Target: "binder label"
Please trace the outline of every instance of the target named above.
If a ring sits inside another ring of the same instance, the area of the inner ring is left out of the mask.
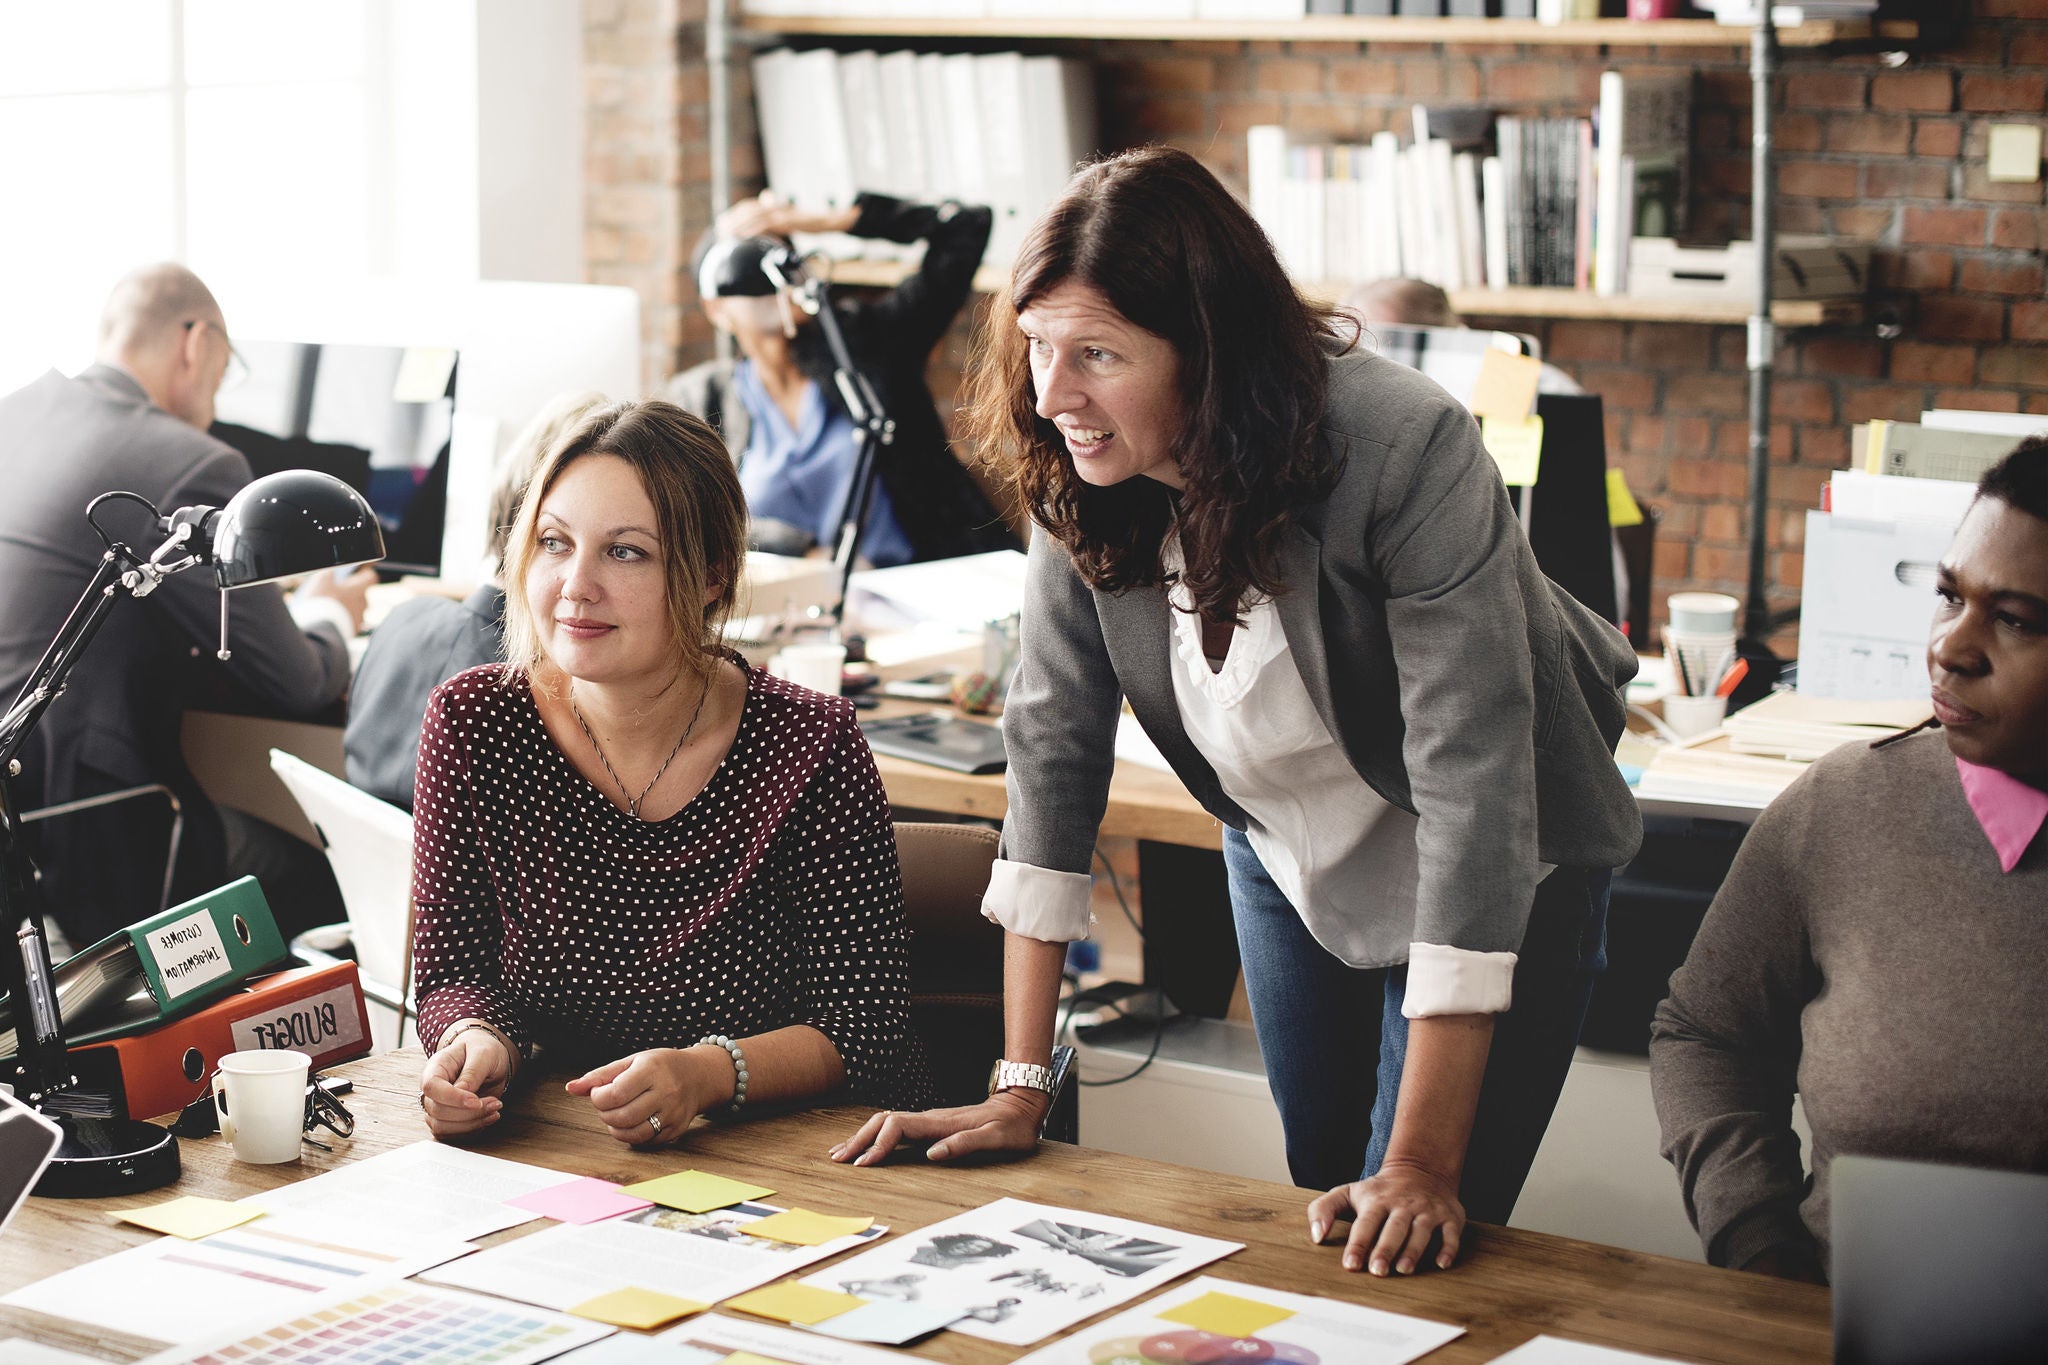
[[[173,1000],[206,983],[228,975],[234,968],[210,912],[203,908],[197,914],[147,931],[147,943],[167,995]]]
[[[355,989],[345,984],[317,994],[285,1003],[277,1008],[234,1021],[230,1028],[235,1050],[292,1049],[315,1055],[331,1051],[340,1052],[365,1044],[364,1022],[356,1006]]]

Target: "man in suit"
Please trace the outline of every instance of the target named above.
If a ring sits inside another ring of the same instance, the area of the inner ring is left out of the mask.
[[[318,574],[290,602],[269,584],[237,591],[229,623],[230,662],[216,661],[221,619],[220,593],[210,573],[197,569],[168,579],[149,597],[117,604],[30,742],[14,792],[19,809],[30,810],[150,783],[171,787],[185,812],[171,895],[174,904],[248,872],[257,876],[284,933],[344,917],[331,874],[320,851],[253,817],[211,806],[200,791],[180,751],[180,718],[190,698],[230,688],[261,709],[291,717],[317,712],[342,698],[350,677],[345,640],[359,627],[369,571],[343,582]],[[136,492],[166,514],[185,505],[223,505],[251,479],[245,458],[205,433],[233,353],[221,309],[202,281],[181,266],[167,263],[140,268],[116,284],[101,319],[96,363],[74,378],[52,371],[0,401],[0,584],[0,697],[14,698],[92,576],[105,548],[83,515],[89,500],[112,489]],[[29,826],[42,868],[44,903],[75,946],[153,913],[162,900],[168,812],[161,800],[139,798]],[[147,511],[125,499],[99,509],[100,526],[146,555],[163,537]]]

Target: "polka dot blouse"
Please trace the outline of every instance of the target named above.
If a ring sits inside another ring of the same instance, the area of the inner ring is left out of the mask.
[[[837,1049],[856,1097],[886,1107],[920,1107],[929,1101],[928,1073],[908,1020],[908,932],[887,799],[850,705],[750,670],[741,721],[730,750],[701,792],[667,821],[646,822],[622,812],[575,770],[547,733],[523,676],[490,664],[461,673],[434,690],[427,707],[417,770],[414,887],[420,1035],[431,1040],[460,1017],[484,1018],[516,1039],[616,1057],[646,1048],[688,1046],[709,1033],[741,1038],[800,1023],[820,1030]]]

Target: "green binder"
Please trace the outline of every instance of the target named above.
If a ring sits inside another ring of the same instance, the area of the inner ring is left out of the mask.
[[[286,959],[287,951],[256,878],[248,876],[108,936],[53,969],[66,1042],[75,1045],[143,1032],[197,1009]],[[12,1056],[16,1047],[13,1029],[0,1030],[0,1055]]]

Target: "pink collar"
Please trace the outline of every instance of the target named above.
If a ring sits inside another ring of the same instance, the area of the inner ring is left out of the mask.
[[[2048,818],[2048,793],[2004,772],[1959,759],[1955,759],[1960,781],[1971,807],[2006,872],[2011,872]]]

